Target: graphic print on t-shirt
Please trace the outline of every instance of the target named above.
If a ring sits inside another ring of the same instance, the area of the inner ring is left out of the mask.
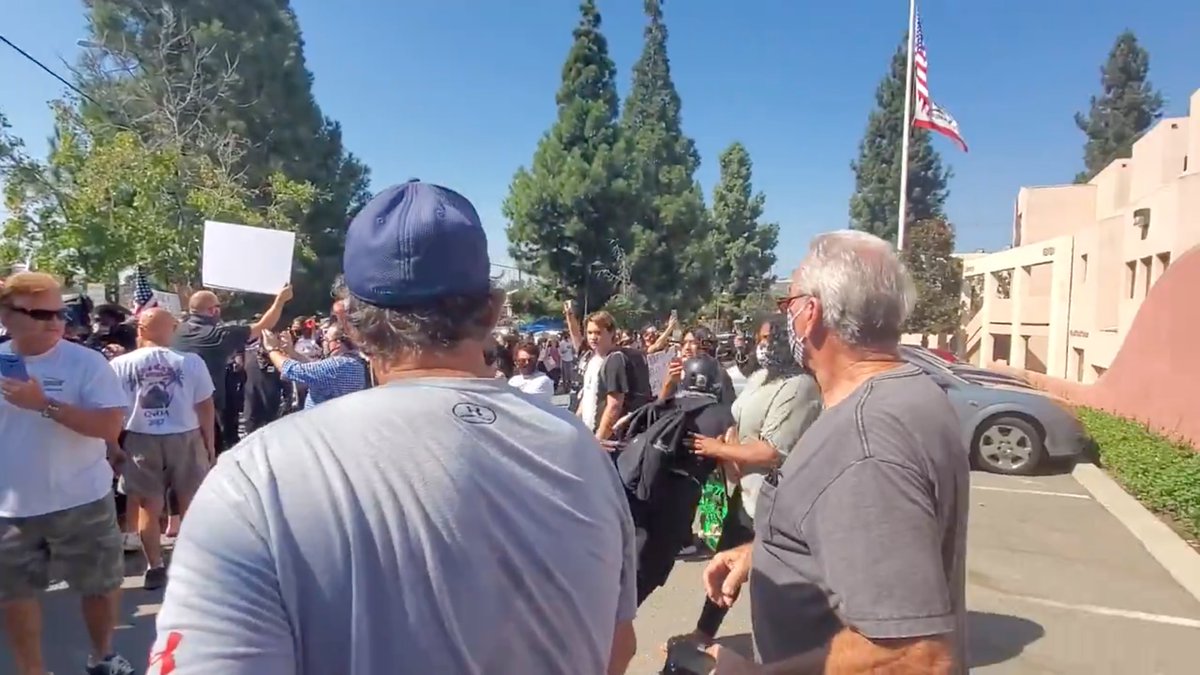
[[[182,370],[167,363],[148,360],[136,366],[127,376],[126,387],[131,391],[137,392],[137,405],[147,425],[151,427],[161,426],[169,420],[171,404],[183,380]]]

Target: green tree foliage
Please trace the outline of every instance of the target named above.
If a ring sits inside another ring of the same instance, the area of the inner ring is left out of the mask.
[[[638,289],[646,296],[651,312],[663,314],[674,308],[686,313],[698,307],[706,297],[712,277],[713,253],[707,234],[709,228],[702,190],[693,177],[701,161],[694,142],[682,132],[681,100],[672,80],[667,49],[668,30],[663,20],[662,0],[645,0],[646,24],[643,50],[634,67],[630,94],[625,101],[622,117],[622,130],[632,153],[631,164],[638,199],[634,222],[634,243],[630,253],[634,261],[633,277]]]
[[[616,71],[600,28],[602,19],[593,0],[583,0],[572,46],[562,69],[562,82],[556,96],[557,120],[539,141],[530,168],[521,167],[515,175],[502,209],[508,224],[509,253],[523,271],[558,285],[559,296],[582,302],[585,294],[590,295],[590,306],[598,307],[617,291],[614,284],[596,274],[615,263],[615,250],[629,246],[631,189],[626,178],[624,155],[617,124],[618,100],[615,84]]]
[[[716,256],[714,288],[722,297],[739,306],[746,298],[767,288],[772,280],[770,272],[776,261],[775,250],[778,240],[779,226],[773,223],[760,223],[765,203],[765,196],[752,190],[752,162],[748,152],[741,143],[735,142],[723,151],[719,157],[720,178],[713,195],[711,220],[713,224],[712,239]]]
[[[1148,81],[1149,56],[1132,31],[1127,30],[1119,35],[1101,71],[1101,94],[1090,98],[1089,114],[1075,113],[1075,123],[1087,137],[1084,150],[1085,170],[1076,176],[1076,182],[1087,182],[1115,159],[1132,157],[1132,144],[1162,115],[1163,97]]]
[[[907,322],[906,332],[938,335],[950,333],[959,328],[961,312],[962,262],[953,256],[955,245],[955,228],[943,219],[931,219],[916,222],[906,231],[906,242],[902,257],[915,283],[918,295],[915,307]]]
[[[869,115],[866,131],[859,145],[859,157],[851,166],[855,174],[855,190],[850,200],[850,218],[852,227],[894,242],[897,237],[903,126],[905,122],[904,107],[906,67],[906,39],[893,56],[889,70],[876,89],[876,107]],[[944,206],[948,193],[947,183],[952,174],[944,168],[939,154],[933,147],[927,130],[913,128],[910,136],[906,223],[944,217]]]
[[[557,297],[556,289],[537,283],[531,283],[519,286],[508,291],[507,299],[511,310],[519,324],[544,317],[560,317],[562,312],[562,303]]]
[[[368,199],[368,170],[343,147],[340,125],[322,114],[312,95],[312,76],[306,67],[298,23],[288,0],[162,0],[151,4],[140,0],[87,0],[91,38],[103,48],[90,50],[79,68],[79,83],[100,106],[89,106],[87,113],[136,131],[151,147],[164,140],[203,148],[220,162],[250,190],[256,207],[269,205],[270,187],[278,174],[315,187],[315,199],[297,226],[310,246],[297,262],[295,309],[302,312],[328,308],[328,287],[340,269],[347,220]],[[234,148],[230,139],[241,139]]]
[[[46,162],[34,160],[23,151],[20,141],[5,131],[0,137],[0,170],[8,216],[3,228],[0,260],[31,260],[36,268],[62,276],[69,281],[114,281],[121,270],[141,263],[154,278],[182,292],[198,287],[203,220],[212,219],[291,230],[313,199],[313,188],[275,173],[261,186],[252,186],[228,172],[208,154],[179,143],[148,144],[134,131],[119,131],[79,114],[73,106],[60,102],[54,105],[55,125],[52,149]],[[301,248],[308,244],[302,234]]]

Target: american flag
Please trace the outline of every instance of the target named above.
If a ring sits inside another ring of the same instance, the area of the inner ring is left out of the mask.
[[[139,266],[135,269],[133,289],[134,316],[140,315],[144,311],[157,306],[157,301],[153,289],[147,276],[143,268]]]
[[[946,111],[935,103],[929,95],[927,54],[919,10],[915,17],[913,55],[913,67],[915,102],[913,117],[914,126],[938,132],[951,139],[965,152],[968,148],[962,137],[956,120]]]

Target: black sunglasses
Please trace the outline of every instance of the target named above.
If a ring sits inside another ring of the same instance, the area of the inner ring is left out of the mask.
[[[70,317],[70,310],[65,308],[56,310],[38,309],[30,309],[18,307],[9,307],[12,311],[20,313],[30,317],[36,321],[47,322],[54,320],[68,321]]]

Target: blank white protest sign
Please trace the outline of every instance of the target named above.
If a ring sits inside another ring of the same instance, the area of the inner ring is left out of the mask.
[[[295,242],[295,234],[291,232],[211,221],[205,221],[202,263],[202,280],[205,287],[275,295],[286,285],[290,283]]]

